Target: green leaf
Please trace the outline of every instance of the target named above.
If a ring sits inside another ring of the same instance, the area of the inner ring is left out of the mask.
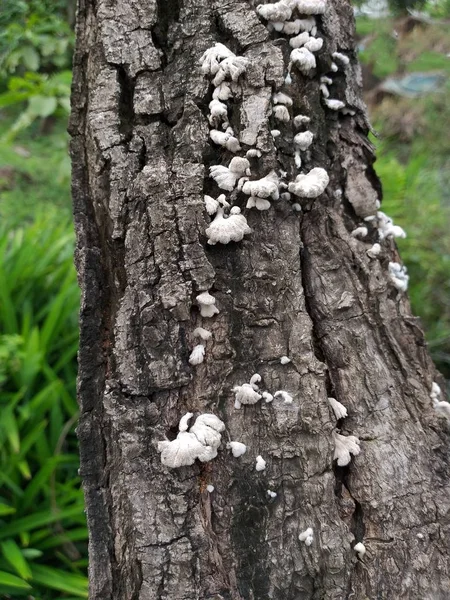
[[[32,567],[33,580],[37,583],[51,589],[54,589],[58,591],[73,594],[79,598],[88,598],[88,582],[87,578],[79,575],[70,574],[70,573],[50,567],[34,564]]]
[[[50,97],[39,95],[34,95],[29,100],[29,109],[30,113],[38,117],[45,118],[53,114],[57,107],[57,99],[54,97]]]
[[[0,571],[0,585],[5,586],[17,590],[30,590],[31,586],[25,581],[13,575],[3,571]]]
[[[3,503],[0,503],[0,516],[3,516],[13,514],[16,512],[16,509]]]
[[[30,71],[38,71],[40,64],[40,60],[38,52],[31,46],[25,46],[22,50],[22,56],[23,62],[26,68]]]
[[[84,508],[82,504],[78,504],[56,512],[47,511],[37,512],[31,515],[16,520],[11,523],[0,528],[0,540],[17,534],[23,532],[30,531],[51,523],[69,518],[78,516],[83,513]]]
[[[1,543],[1,549],[4,557],[8,562],[12,566],[19,576],[26,580],[31,579],[32,575],[30,568],[21,551],[19,547],[13,539],[9,539]]]

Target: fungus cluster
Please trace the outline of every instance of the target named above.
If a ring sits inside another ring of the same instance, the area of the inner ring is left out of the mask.
[[[303,542],[306,546],[310,546],[312,544],[313,540],[313,529],[309,527],[305,530],[299,534],[299,541]]]
[[[357,456],[360,452],[360,442],[357,437],[352,435],[348,436],[344,436],[335,432],[334,435],[335,448],[334,455],[334,460],[337,460],[337,466],[345,466],[349,464],[351,460],[351,455]]]
[[[181,419],[179,425],[179,430],[176,439],[171,441],[166,440],[158,442],[158,450],[161,454],[161,460],[162,464],[170,468],[177,468],[183,466],[191,466],[197,458],[202,462],[208,462],[217,456],[217,451],[221,442],[221,432],[225,429],[225,425],[219,418],[212,414],[200,414],[187,432],[188,424],[194,413],[186,413]]]
[[[434,410],[441,415],[445,417],[450,421],[450,403],[446,401],[440,400],[442,392],[440,386],[435,382],[433,382],[432,387],[430,394],[430,398],[431,398]]]
[[[406,292],[408,286],[409,278],[406,267],[401,265],[397,262],[389,262],[388,268],[389,274],[390,279],[398,291],[402,292]]]

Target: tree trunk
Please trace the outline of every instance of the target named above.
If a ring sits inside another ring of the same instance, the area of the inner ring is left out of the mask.
[[[90,537],[90,598],[95,599],[233,599],[401,599],[436,600],[449,598],[449,495],[448,424],[432,407],[429,393],[436,376],[418,320],[412,316],[406,295],[396,288],[387,264],[400,261],[392,238],[381,240],[381,254],[372,258],[366,253],[379,241],[377,228],[364,218],[376,213],[381,190],[372,166],[374,158],[359,84],[360,73],[355,55],[352,7],[343,0],[329,0],[324,14],[315,17],[324,48],[314,53],[318,65],[306,73],[291,65],[292,84],[285,83],[290,57],[289,36],[272,28],[252,0],[80,0],[71,117],[74,210],[78,243],[76,259],[82,293],[79,374],[81,472],[85,491]],[[226,194],[228,202],[241,207],[252,230],[242,241],[210,245],[205,231],[211,223],[202,198],[223,193],[209,174],[210,165],[228,165],[234,154],[209,140],[213,74],[201,73],[202,54],[218,42],[248,60],[245,71],[231,84],[233,96],[224,103],[243,158],[251,147],[262,155],[250,158],[251,181],[274,171],[287,186],[299,172],[294,159],[294,115],[308,115],[314,139],[308,150],[296,153],[302,160],[301,173],[323,167],[331,179],[324,193],[313,200],[283,193],[266,211],[244,208],[249,197],[236,189]],[[180,418],[187,412],[216,414],[226,425],[216,459],[178,468],[163,466],[157,443],[176,438]],[[235,409],[233,387],[247,383],[255,372],[263,378],[258,391],[289,393]],[[346,467],[333,460],[336,431],[359,438],[361,451]],[[197,341],[193,332],[199,325],[211,332],[203,362],[193,367],[188,358]],[[275,118],[272,96],[279,90],[293,98],[287,122]],[[219,313],[210,318],[201,317],[195,297],[206,290],[215,298]],[[332,77],[331,97],[346,103],[345,110],[331,110],[319,88],[321,75]],[[337,421],[326,397],[334,397],[348,409],[348,416]],[[244,442],[247,452],[236,459],[225,445],[230,440]],[[350,235],[361,224],[369,228],[366,238]],[[337,71],[331,55],[338,50],[351,60],[348,65],[336,56]],[[258,454],[267,462],[265,470],[254,469]],[[312,541],[298,536],[308,528],[313,529]],[[367,553],[354,551],[355,543],[362,543]]]

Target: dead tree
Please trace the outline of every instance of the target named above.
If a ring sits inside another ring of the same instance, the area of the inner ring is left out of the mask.
[[[408,282],[393,239],[403,232],[380,211],[381,188],[372,166],[374,159],[355,52],[352,7],[344,0],[286,0],[258,7],[253,0],[79,0],[71,121],[74,211],[77,236],[76,260],[82,292],[79,377],[81,467],[90,533],[90,598],[97,600],[275,599],[440,599],[449,598],[449,492],[448,431],[432,365],[420,325],[412,315],[405,290]]]

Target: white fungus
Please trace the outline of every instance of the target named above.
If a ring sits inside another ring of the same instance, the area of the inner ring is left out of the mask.
[[[204,341],[208,340],[212,337],[212,333],[209,331],[201,327],[196,327],[198,328],[194,329],[193,334],[194,337],[198,337]]]
[[[345,406],[335,399],[331,397],[328,398],[328,403],[329,403],[332,409],[337,420],[347,417],[347,410]]]
[[[393,224],[393,220],[389,217],[382,211],[377,211],[375,218],[375,224],[378,230],[378,234],[381,241],[386,238],[406,238],[406,234],[404,230],[400,227]]]
[[[238,139],[230,132],[224,132],[213,129],[210,132],[210,136],[212,140],[215,144],[220,145],[224,147],[231,152],[234,153],[238,152],[241,148]]]
[[[228,113],[226,105],[218,99],[213,99],[209,105],[210,112],[209,119],[209,123],[212,125],[216,125],[224,121],[228,123]]]
[[[258,149],[252,149],[254,148],[250,149],[246,152],[246,157],[249,158],[260,158],[262,155],[261,151]]]
[[[288,106],[292,106],[293,102],[291,97],[281,92],[277,92],[279,93],[274,94],[272,98],[274,104],[282,104]]]
[[[351,232],[351,236],[354,237],[365,237],[368,235],[368,231],[367,227],[363,226],[359,226]]]
[[[324,192],[329,182],[329,177],[326,171],[323,168],[317,167],[311,170],[308,174],[298,174],[294,182],[289,183],[289,191],[300,197],[311,198],[316,198]]]
[[[250,379],[250,385],[252,385],[253,389],[257,391],[258,391],[259,388],[257,384],[261,382],[262,381],[262,377],[257,373],[255,373]]]
[[[251,229],[248,225],[247,221],[244,215],[240,214],[240,210],[239,207],[233,207],[233,212],[227,217],[225,217],[223,208],[219,207],[216,216],[209,226],[205,231],[208,238],[208,244],[215,245],[216,243],[227,244],[232,241],[237,242],[241,241],[245,235],[251,233]]]
[[[193,417],[193,413],[188,412],[180,419],[179,426],[179,432],[186,432],[189,427],[189,420]]]
[[[215,489],[213,485],[210,484],[206,486],[206,490],[210,493],[212,493],[214,490]]]
[[[357,437],[352,435],[348,436],[344,436],[335,432],[334,437],[335,447],[333,460],[337,460],[338,466],[345,466],[349,464],[351,460],[351,455],[357,456],[360,452],[360,442]]]
[[[337,111],[345,107],[345,103],[337,99],[324,98],[324,101],[327,107],[331,109]]]
[[[278,104],[274,106],[273,111],[274,117],[278,120],[282,122],[288,122],[290,119],[290,117],[288,109],[285,105],[281,104]]]
[[[280,198],[283,200],[288,201],[291,199],[291,194],[288,192],[284,192],[280,194]]]
[[[440,401],[441,393],[441,389],[439,385],[435,382],[433,382],[430,397],[432,401],[434,410],[443,416],[450,420],[450,403],[446,401]]]
[[[214,215],[217,211],[220,205],[227,208],[231,206],[226,200],[225,194],[220,194],[217,199],[212,198],[211,196],[205,195],[204,198],[205,207],[209,215]]]
[[[336,63],[334,62],[332,62],[331,65],[331,69],[333,72],[337,72],[338,71],[338,67]]]
[[[269,497],[273,499],[277,497],[277,493],[271,490],[267,490],[267,493]]]
[[[326,9],[326,0],[289,0],[289,6],[295,6],[300,14],[314,15],[323,14]]]
[[[321,76],[320,80],[320,84],[321,83],[328,85],[330,85],[334,82],[333,81],[330,77],[326,76]]]
[[[287,356],[282,356],[280,360],[280,363],[283,365],[287,364],[291,362],[291,359]]]
[[[409,278],[406,267],[396,262],[389,262],[388,266],[389,272],[389,277],[392,282],[396,288],[401,292],[406,292],[408,286]]]
[[[203,414],[198,417],[188,433],[184,428],[192,414],[188,412],[179,422],[184,431],[179,431],[176,439],[171,441],[165,440],[158,443],[158,452],[161,452],[161,460],[162,464],[170,468],[193,465],[197,458],[202,462],[206,462],[216,457],[221,441],[221,433],[225,428],[224,424],[217,416],[210,414]]]
[[[256,10],[259,16],[268,21],[281,22],[287,21],[291,16],[292,12],[292,8],[289,2],[285,2],[281,1],[274,3],[270,4],[266,4],[257,6]]]
[[[194,366],[201,364],[203,362],[205,353],[205,349],[204,345],[200,344],[194,347],[190,355],[189,359],[189,363]]]
[[[263,397],[266,403],[269,403],[273,401],[273,395],[266,391],[262,393],[262,397]]]
[[[295,202],[292,206],[293,210],[297,212],[301,212],[302,209],[300,204],[296,203]]]
[[[308,32],[305,31],[294,37],[292,37],[289,41],[290,46],[293,48],[298,48],[302,47],[305,43],[309,41],[310,37]]]
[[[320,90],[324,98],[329,98],[330,93],[329,92],[327,85],[323,83],[321,83],[319,87]]]
[[[214,315],[219,313],[218,309],[215,305],[216,299],[207,291],[200,294],[195,298],[200,308],[200,312],[202,317],[209,318],[213,317]]]
[[[249,62],[247,58],[234,55],[223,60],[219,64],[219,69],[212,81],[213,85],[217,87],[219,85],[226,79],[230,77],[232,81],[237,81],[240,75],[244,73]]]
[[[306,546],[310,546],[312,544],[313,540],[313,529],[309,527],[309,528],[300,533],[298,537],[299,541],[304,542]]]
[[[248,208],[256,207],[259,210],[268,210],[271,206],[267,198],[271,198],[276,201],[279,197],[279,179],[275,171],[271,171],[270,173],[260,180],[246,181],[241,189],[243,193],[250,196],[246,206]]]
[[[284,23],[283,32],[289,35],[295,35],[302,31],[311,32],[316,26],[316,22],[314,16],[311,16],[305,19],[296,19],[293,21]]]
[[[234,157],[230,162],[228,167],[221,165],[214,165],[210,167],[210,175],[216,182],[219,188],[229,191],[233,190],[238,179],[243,176],[250,167],[250,163],[246,158],[238,157]]]
[[[332,55],[333,58],[344,65],[348,65],[350,61],[349,57],[339,52],[334,52]]]
[[[302,151],[306,151],[312,143],[314,136],[311,131],[305,131],[296,134],[294,138],[294,145],[298,147]]]
[[[284,402],[284,404],[292,404],[293,402],[293,397],[287,392],[283,390],[275,391],[274,398],[282,398]]]
[[[220,63],[223,59],[234,56],[233,52],[229,50],[226,46],[220,43],[216,43],[214,46],[206,50],[200,59],[202,63],[201,70],[203,74],[208,75],[215,75],[219,71],[220,67]]]
[[[215,88],[213,92],[213,100],[227,101],[227,100],[233,96],[232,91],[229,84],[226,82],[222,82],[219,86],[215,87]],[[211,102],[209,106],[211,110]]]
[[[256,471],[261,471],[265,470],[266,466],[266,462],[260,455],[256,457],[256,463],[255,467]]]
[[[230,449],[233,455],[233,456],[237,458],[241,456],[245,453],[247,449],[246,445],[240,442],[232,441],[228,443],[227,444],[227,449]]]
[[[308,41],[303,46],[311,52],[317,52],[322,48],[323,44],[323,39],[321,38],[310,37]]]
[[[366,549],[363,543],[361,541],[354,546],[354,550],[358,555],[358,557],[362,560],[366,552]]]
[[[245,384],[234,386],[232,390],[235,394],[235,408],[240,409],[242,404],[249,405],[254,404],[260,400],[262,396],[255,390],[251,384],[243,383]]]
[[[371,248],[366,252],[367,254],[370,258],[374,259],[379,256],[379,255],[381,251],[381,247],[379,243],[374,243]]]
[[[295,65],[303,74],[307,74],[316,67],[316,60],[314,55],[305,47],[293,49],[291,53],[290,58],[291,63]]]
[[[272,130],[270,131],[272,132],[270,132],[273,138],[276,138],[280,136],[281,135],[281,131],[276,129]]]
[[[303,115],[299,114],[301,115],[296,115],[293,120],[294,125],[297,129],[298,128],[302,125],[307,124],[310,122],[310,117]]]

